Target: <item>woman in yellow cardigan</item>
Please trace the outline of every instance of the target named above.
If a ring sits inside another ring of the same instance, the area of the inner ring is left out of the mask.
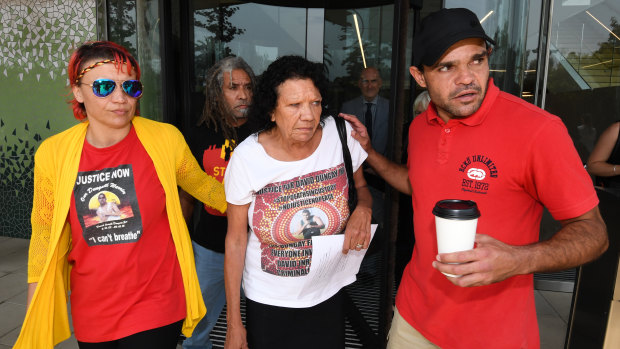
[[[32,216],[32,231],[28,267],[28,309],[20,335],[14,348],[50,348],[70,336],[67,307],[69,289],[74,332],[80,348],[175,348],[180,330],[188,337],[206,312],[198,284],[188,232],[181,212],[177,185],[207,204],[224,213],[226,206],[223,187],[218,181],[202,172],[179,131],[172,126],[135,116],[137,101],[143,94],[138,63],[125,48],[110,42],[100,41],[83,44],[70,57],[68,75],[74,97],[72,101],[74,115],[81,123],[44,141],[35,155],[35,181]]]

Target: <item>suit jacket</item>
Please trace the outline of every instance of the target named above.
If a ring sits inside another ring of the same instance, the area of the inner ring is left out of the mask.
[[[375,150],[385,156],[387,156],[388,125],[389,117],[389,103],[388,99],[378,96],[377,98],[376,111],[374,116],[371,142]],[[361,122],[365,124],[366,102],[362,96],[357,97],[342,104],[341,112],[343,113],[355,115]]]

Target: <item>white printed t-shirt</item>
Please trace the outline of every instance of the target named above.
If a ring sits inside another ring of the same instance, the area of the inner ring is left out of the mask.
[[[243,275],[243,286],[245,294],[251,300],[265,304],[284,307],[299,308],[311,307],[328,299],[345,286],[355,281],[354,277],[314,292],[307,292],[302,288],[312,262],[312,239],[304,239],[300,232],[305,210],[309,210],[314,222],[322,222],[321,235],[339,234],[344,228],[349,216],[347,179],[341,145],[334,119],[329,117],[324,120],[322,138],[318,147],[309,157],[296,161],[280,161],[270,157],[257,141],[257,134],[253,134],[235,148],[224,178],[227,202],[238,205],[251,203],[248,212],[249,235]],[[353,171],[357,171],[368,155],[351,135],[351,126],[347,123],[347,143],[351,154]]]

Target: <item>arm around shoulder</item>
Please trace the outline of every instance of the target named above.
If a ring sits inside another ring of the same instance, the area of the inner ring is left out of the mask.
[[[189,148],[182,135],[179,133],[180,138],[178,139],[179,143],[177,146],[180,153],[177,157],[176,169],[177,173],[177,182],[183,190],[204,203],[216,209],[222,213],[226,212],[227,205],[224,190],[224,185],[215,178],[207,174],[202,170]]]
[[[339,115],[349,122],[353,129],[352,137],[357,140],[368,155],[366,161],[373,169],[381,177],[390,185],[404,194],[411,195],[412,191],[408,174],[408,170],[406,166],[391,161],[373,149],[371,144],[365,127],[355,116],[341,113]]]
[[[380,176],[391,186],[403,194],[411,195],[412,193],[411,183],[409,177],[408,168],[404,165],[396,163],[388,159],[373,149],[368,154],[367,162],[379,176]]]

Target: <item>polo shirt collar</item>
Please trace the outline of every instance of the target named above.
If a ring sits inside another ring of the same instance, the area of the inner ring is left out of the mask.
[[[453,123],[456,122],[469,126],[476,126],[482,123],[488,115],[488,113],[500,92],[499,88],[495,86],[492,78],[489,78],[489,80],[485,97],[479,109],[474,114],[462,119],[453,119],[449,121]],[[429,108],[427,108],[427,121],[432,124],[446,125],[446,124],[438,115],[434,104],[431,100]]]

